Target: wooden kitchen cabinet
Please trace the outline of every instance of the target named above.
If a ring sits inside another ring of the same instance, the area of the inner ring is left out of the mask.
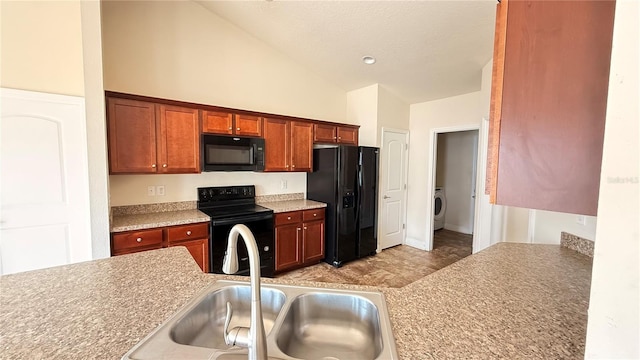
[[[198,110],[190,108],[160,104],[123,98],[107,97],[107,114],[110,174],[156,173],[200,173],[200,160],[199,121]]]
[[[312,171],[313,138],[313,124],[305,122],[266,118],[264,121],[263,133],[265,141],[265,167],[264,171],[274,171],[287,172],[291,171],[302,172],[308,172]]]
[[[492,203],[504,205],[590,215],[596,215],[597,208],[608,85],[615,1],[542,1],[502,0],[497,7],[490,117],[489,154],[487,165],[487,190]]]
[[[334,143],[352,145],[358,145],[358,128],[356,127],[339,126],[326,124],[314,124],[314,143]]]
[[[202,112],[202,132],[227,135],[237,135],[258,137],[262,137],[262,117],[248,115],[236,114],[228,112],[212,111],[205,111]]]
[[[209,222],[199,223],[166,227],[115,233],[111,234],[111,251],[114,256],[143,251],[175,246],[185,246],[203,272],[209,272]]]
[[[275,263],[275,271],[280,272],[314,264],[320,261],[324,258],[324,231],[325,227],[324,220],[324,209],[311,209],[313,210],[297,211],[275,214],[275,250],[276,256]]]

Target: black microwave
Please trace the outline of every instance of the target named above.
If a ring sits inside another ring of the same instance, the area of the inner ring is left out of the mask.
[[[260,171],[264,170],[265,155],[264,154],[265,146],[264,139],[247,137],[225,136],[202,134],[202,151],[201,155],[202,161],[202,171]]]

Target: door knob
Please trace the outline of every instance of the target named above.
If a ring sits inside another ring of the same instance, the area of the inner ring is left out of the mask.
[[[386,199],[391,198],[389,196],[385,195],[384,194],[383,199]]]

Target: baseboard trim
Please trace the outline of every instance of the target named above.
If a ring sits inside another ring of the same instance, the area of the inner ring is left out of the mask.
[[[427,250],[425,242],[417,239],[407,237],[405,240],[405,245],[409,246],[422,250]]]
[[[453,224],[445,223],[444,228],[444,229],[461,233],[466,234],[472,234],[472,231],[470,230],[466,227]]]

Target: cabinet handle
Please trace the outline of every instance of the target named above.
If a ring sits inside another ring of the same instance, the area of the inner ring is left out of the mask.
[[[135,240],[139,243],[141,243],[142,242],[142,238],[140,237],[139,237]]]
[[[336,135],[335,137],[334,135],[333,139],[337,139]]]
[[[239,126],[236,130],[239,131],[241,130]]]
[[[230,127],[229,126],[228,130],[232,130],[234,128]]]
[[[304,230],[307,230],[307,227],[305,225]]]
[[[263,250],[266,252],[269,251],[270,247],[268,246],[264,246]]]
[[[297,228],[297,231],[300,231],[301,229],[302,228]]]
[[[151,166],[152,168],[156,168],[156,164],[152,164]]]
[[[342,137],[338,137],[339,141],[341,138]]]
[[[291,220],[291,217],[289,216],[288,215],[287,220]]]
[[[292,165],[292,168],[295,168],[295,165]]]
[[[317,217],[317,213],[314,213],[313,216],[316,217]]]
[[[186,233],[187,236],[190,236],[192,233],[189,229]]]
[[[285,168],[289,168],[289,165],[285,165]]]
[[[167,164],[163,164],[163,168],[166,168],[167,166]]]

